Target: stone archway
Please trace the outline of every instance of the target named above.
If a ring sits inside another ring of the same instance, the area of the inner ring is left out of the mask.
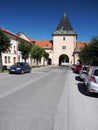
[[[59,56],[59,66],[63,63],[69,63],[69,57],[65,54],[63,54]]]

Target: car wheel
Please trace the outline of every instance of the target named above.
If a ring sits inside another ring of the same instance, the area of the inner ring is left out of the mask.
[[[24,70],[21,70],[21,74],[24,74]]]
[[[8,73],[11,74],[11,72]]]
[[[31,73],[31,69],[30,68],[29,73]]]

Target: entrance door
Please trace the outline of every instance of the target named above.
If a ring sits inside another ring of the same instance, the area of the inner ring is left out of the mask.
[[[17,63],[16,62],[16,57],[14,57],[13,60],[13,64]]]

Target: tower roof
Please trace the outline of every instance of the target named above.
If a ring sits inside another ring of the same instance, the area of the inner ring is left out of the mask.
[[[76,34],[76,33],[73,29],[71,23],[70,23],[68,18],[65,12],[64,15],[61,20],[56,29],[53,33],[54,34]]]

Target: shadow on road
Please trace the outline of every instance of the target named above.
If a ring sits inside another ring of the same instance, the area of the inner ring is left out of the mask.
[[[79,77],[81,76],[75,76],[75,80],[80,81],[82,82],[83,80]]]
[[[82,81],[78,83],[77,86],[80,93],[84,95],[89,97],[98,98],[98,94],[95,93],[93,94],[88,95],[87,93],[87,89],[83,82],[79,77],[80,76],[76,76],[75,79],[75,80],[80,81]]]

